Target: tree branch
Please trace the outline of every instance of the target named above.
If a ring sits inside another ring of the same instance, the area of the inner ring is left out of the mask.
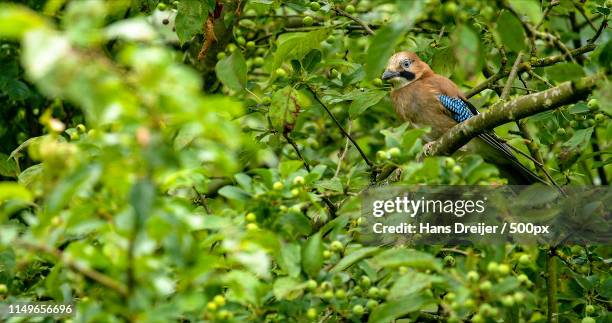
[[[333,9],[338,15],[346,17],[352,20],[357,23],[370,35],[374,35],[374,31],[371,29],[369,25],[362,20],[356,17],[341,9],[337,7]]]
[[[543,67],[553,65],[559,62],[566,60],[568,54],[560,54],[536,60],[533,63],[525,62],[520,65],[517,71],[518,73],[523,72],[533,67]],[[501,69],[501,70],[480,84],[479,84],[466,93],[466,97],[469,98],[494,85],[499,80],[510,74],[510,70],[506,69]],[[586,44],[588,45],[570,51],[572,56],[576,56],[592,51],[596,48],[596,44]]]
[[[603,76],[599,74],[597,75],[589,76],[573,82],[566,82],[556,87],[540,92],[524,96],[508,102],[500,102],[500,104],[453,127],[437,140],[432,143],[425,155],[446,155],[452,153],[461,147],[474,137],[486,130],[494,128],[505,123],[521,119],[541,112],[553,109],[568,104],[573,103],[585,97],[595,87],[596,81],[600,80]]]

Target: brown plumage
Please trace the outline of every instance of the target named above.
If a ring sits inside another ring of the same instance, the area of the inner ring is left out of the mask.
[[[381,78],[391,81],[394,85],[391,95],[394,109],[402,119],[418,127],[430,127],[431,131],[423,138],[427,143],[437,139],[457,123],[458,116],[442,104],[439,96],[443,95],[462,103],[460,105],[468,115],[476,115],[478,112],[456,85],[446,77],[437,74],[413,52],[405,51],[394,54],[390,59],[386,71]],[[472,140],[460,150],[474,152],[480,154],[484,159],[497,165],[502,175],[509,178],[510,183],[524,184],[542,180],[518,161],[508,146],[492,132],[487,132]]]

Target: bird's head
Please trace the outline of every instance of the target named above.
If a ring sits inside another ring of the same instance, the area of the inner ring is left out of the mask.
[[[395,88],[400,88],[420,79],[420,78],[427,73],[431,73],[431,70],[427,63],[423,62],[414,52],[406,51],[395,53],[390,59],[385,71],[382,76],[382,80],[392,82]]]

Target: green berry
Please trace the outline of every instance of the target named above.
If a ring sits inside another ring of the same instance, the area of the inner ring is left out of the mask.
[[[227,310],[222,310],[218,312],[216,317],[220,320],[226,320],[230,318],[232,313]]]
[[[487,291],[491,290],[492,286],[492,285],[491,281],[487,280],[484,281],[479,284],[479,289],[482,291]]]
[[[243,37],[241,36],[237,38],[236,37],[236,42],[237,44],[242,46],[245,45],[246,41],[247,40]]]
[[[581,323],[596,323],[596,320],[594,318],[590,317],[586,316],[588,317],[584,317],[581,321]]]
[[[376,155],[377,159],[381,160],[388,159],[388,157],[387,152],[383,151],[384,150],[381,150],[377,151]]]
[[[248,49],[252,49],[255,48],[255,42],[253,41],[248,41],[246,44],[246,48]]]
[[[517,278],[520,283],[525,283],[529,281],[529,280],[528,276],[524,274],[520,274]]]
[[[309,319],[315,319],[318,315],[317,310],[313,308],[309,308],[306,314]]]
[[[218,309],[218,305],[216,303],[212,302],[208,302],[207,305],[207,309],[210,311],[216,311]]]
[[[259,67],[263,66],[265,62],[264,58],[259,56],[255,58],[254,58],[253,62],[254,66]]]
[[[515,302],[514,297],[507,295],[508,296],[504,296],[501,300],[501,302],[504,306],[508,307],[512,307],[513,306]]]
[[[304,183],[304,177],[300,176],[296,176],[293,180],[293,184],[296,185],[303,185]]]
[[[309,5],[309,6],[311,10],[316,12],[316,11],[320,10],[321,6],[318,2],[314,1],[312,1]]]
[[[448,157],[444,159],[444,163],[446,168],[452,169],[456,164],[455,160],[453,159],[454,158]]]
[[[567,132],[566,131],[564,128],[558,128],[556,132],[557,134],[557,135],[561,136],[565,136]]]
[[[303,25],[306,26],[312,26],[314,22],[314,19],[310,16],[305,16],[302,21]]]
[[[518,303],[522,303],[525,299],[525,294],[521,292],[515,292],[513,296],[514,300]]]
[[[597,110],[599,107],[599,103],[597,99],[592,99],[588,101],[587,106],[588,106],[590,110]]]
[[[377,298],[379,295],[380,290],[376,287],[371,287],[368,291],[368,296],[373,298]]]
[[[446,265],[447,266],[451,267],[455,265],[455,258],[453,256],[449,255],[448,255],[444,257],[444,262]]]
[[[505,276],[509,274],[511,270],[510,266],[506,264],[500,264],[498,268],[498,271],[500,275]]]
[[[331,243],[330,248],[333,251],[339,251],[343,249],[343,244],[341,242],[336,240]]]
[[[316,281],[311,279],[307,281],[306,286],[307,289],[312,291],[312,290],[316,289],[317,285],[317,283]]]
[[[225,58],[227,57],[225,56],[227,56],[225,52],[219,52],[216,57],[217,57],[217,60],[221,60]]]
[[[480,278],[478,272],[474,271],[470,271],[469,273],[468,271],[467,278],[468,280],[474,282],[478,281]]]
[[[323,252],[323,256],[326,260],[327,259],[331,258],[332,254],[329,250],[324,250]]]
[[[255,231],[259,229],[258,225],[254,223],[248,223],[246,227],[248,231]]]
[[[272,101],[270,97],[268,96],[264,96],[262,99],[262,104],[267,105],[271,104],[271,100]]]
[[[472,317],[471,322],[476,323],[482,323],[486,321],[484,319],[481,314],[477,314]]]
[[[585,308],[585,312],[588,314],[590,314],[594,313],[596,309],[595,310],[595,306],[591,305],[587,305]]]
[[[213,302],[219,306],[224,306],[226,303],[226,301],[223,295],[217,295],[213,298]]]
[[[401,151],[400,149],[396,147],[393,147],[389,149],[388,152],[391,157],[398,157],[400,155]]]
[[[76,130],[81,133],[85,133],[86,132],[86,128],[83,124],[79,124],[76,126]]]
[[[458,165],[456,165],[452,168],[452,172],[457,175],[460,175],[462,172],[462,167]]]
[[[571,126],[569,127],[576,128],[578,127],[578,122],[576,120],[571,120],[573,121],[570,121],[569,125]]]
[[[276,74],[279,78],[283,78],[287,76],[287,72],[282,68],[277,68],[275,72]]]
[[[281,182],[278,181],[273,184],[273,189],[276,190],[282,190],[284,188],[284,184]]]
[[[364,287],[366,287],[366,288],[371,286],[371,281],[369,277],[367,276],[362,276],[360,280],[360,284]]]
[[[457,4],[453,2],[447,2],[444,7],[444,11],[447,16],[455,16],[458,10]]]
[[[490,262],[487,266],[487,270],[490,274],[494,274],[497,273],[499,266],[500,265],[496,262]]]
[[[366,307],[371,310],[378,306],[378,302],[375,300],[370,299],[366,304]]]
[[[347,298],[346,297],[346,291],[342,289],[338,289],[335,294],[336,298],[341,299]]]
[[[378,87],[384,86],[383,85],[383,81],[379,78],[375,78],[373,81],[373,85],[377,86]]]
[[[292,197],[295,197],[299,196],[300,192],[300,190],[296,188],[295,188],[291,190],[291,193]]]
[[[334,295],[333,291],[329,290],[327,291],[323,294],[323,298],[329,300],[333,298],[334,296]]]
[[[531,263],[531,261],[529,255],[525,254],[522,254],[519,258],[518,260],[521,265],[527,265]]]
[[[595,115],[595,119],[594,120],[598,123],[600,123],[604,121],[605,120],[605,116],[601,113],[599,113]]]
[[[352,309],[353,314],[360,316],[364,314],[365,310],[363,306],[361,305],[355,305]]]
[[[8,289],[6,285],[4,284],[0,284],[0,294],[3,294],[7,293]]]
[[[445,300],[449,302],[453,302],[456,298],[456,294],[452,292],[448,292],[450,293],[447,293],[444,297]]]
[[[246,221],[251,222],[257,221],[256,220],[256,214],[252,212],[249,212],[245,217]]]
[[[167,5],[165,3],[162,2],[158,3],[157,8],[157,9],[161,11],[165,11],[167,9]]]
[[[350,14],[354,13],[356,11],[354,6],[350,4],[345,7],[345,11]]]

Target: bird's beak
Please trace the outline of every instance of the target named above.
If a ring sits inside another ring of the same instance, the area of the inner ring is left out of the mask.
[[[381,78],[382,80],[386,81],[398,76],[400,75],[398,74],[400,73],[396,72],[389,71],[388,70],[384,72]]]

